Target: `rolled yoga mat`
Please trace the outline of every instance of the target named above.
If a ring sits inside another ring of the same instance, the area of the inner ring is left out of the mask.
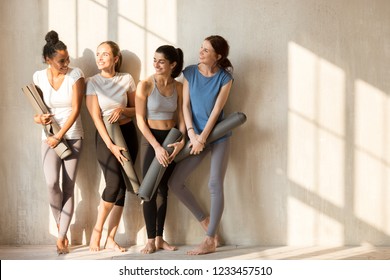
[[[214,141],[223,136],[231,130],[241,125],[246,122],[247,118],[245,114],[241,112],[234,112],[217,124],[215,126],[211,132],[206,142],[206,144],[210,143]],[[191,148],[189,146],[191,141],[187,141],[186,145],[183,148],[178,154],[175,158],[174,161],[177,163],[184,159],[190,155]]]
[[[126,151],[122,151],[123,156],[124,156],[129,160],[124,162],[121,169],[123,177],[125,181],[126,187],[127,190],[135,194],[138,193],[139,187],[140,186],[138,178],[133,166],[133,163],[126,143],[120,128],[120,125],[116,122],[111,124],[108,120],[108,116],[102,118],[105,125],[107,131],[113,143],[118,146],[122,147],[126,149]]]
[[[50,112],[42,98],[42,93],[39,87],[34,84],[29,85],[25,86],[21,89],[25,95],[30,102],[34,109],[37,114],[50,114]],[[61,159],[65,159],[67,157],[72,154],[72,152],[65,139],[63,138],[54,149],[57,154]],[[60,129],[60,127],[56,121],[51,117],[52,122],[50,123],[52,124],[42,125],[46,136],[47,137],[55,135]]]
[[[165,172],[166,168],[161,165],[156,158],[154,158],[145,175],[142,182],[137,195],[144,201],[149,201],[154,194]],[[180,141],[182,135],[180,131],[176,128],[172,128],[165,139],[162,145],[168,152],[170,155],[173,151],[173,148],[167,145]]]

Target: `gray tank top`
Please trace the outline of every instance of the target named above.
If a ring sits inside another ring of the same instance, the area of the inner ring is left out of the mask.
[[[174,118],[174,114],[177,108],[177,96],[176,83],[173,90],[172,95],[167,97],[162,95],[157,88],[156,82],[154,79],[154,87],[152,91],[147,100],[147,118],[151,120],[170,120]]]

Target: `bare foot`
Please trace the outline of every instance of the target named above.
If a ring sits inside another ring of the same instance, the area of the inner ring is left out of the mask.
[[[69,241],[66,235],[65,236],[64,243],[65,247],[68,247],[69,245]]]
[[[126,250],[126,249],[118,245],[113,239],[109,238],[106,241],[104,248],[106,249],[110,249],[115,251],[118,252],[125,252]]]
[[[172,245],[170,245],[160,236],[158,236],[157,235],[155,244],[157,249],[161,249],[169,251],[176,251],[177,249],[178,248]]]
[[[208,226],[210,222],[210,217],[206,217],[205,219],[200,222],[201,225],[205,232],[207,233]],[[216,234],[214,239],[215,241],[215,246],[217,247],[221,247],[223,245],[223,241],[222,240],[218,234]]]
[[[67,247],[64,243],[65,239],[61,238],[58,238],[56,243],[57,253],[58,255],[62,254],[66,254],[70,252],[69,251]]]
[[[155,239],[148,239],[148,241],[144,248],[141,250],[139,251],[143,254],[150,254],[155,252],[156,250]]]
[[[62,254],[69,253],[69,248],[68,250],[69,243],[69,241],[66,234],[64,238],[60,238],[60,236],[57,241],[57,252],[58,254]],[[58,223],[57,226],[58,231],[59,233],[60,226]]]
[[[212,253],[216,251],[216,245],[215,238],[209,237],[207,236],[201,244],[193,250],[187,252],[188,255],[199,255]]]
[[[216,247],[220,247],[223,246],[223,242],[218,234],[216,234],[214,239],[215,241],[215,243]]]
[[[89,250],[95,252],[100,251],[100,243],[101,235],[102,235],[101,231],[97,230],[98,229],[93,229],[93,232],[90,241]]]

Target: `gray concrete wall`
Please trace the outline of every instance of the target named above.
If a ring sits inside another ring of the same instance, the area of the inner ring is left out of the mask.
[[[49,209],[40,158],[40,129],[32,120],[33,112],[20,90],[22,86],[31,82],[33,72],[44,67],[40,56],[46,32],[54,28],[68,46],[73,65],[81,67],[87,76],[95,74],[94,53],[99,42],[109,39],[117,41],[125,53],[125,69],[138,80],[153,73],[152,62],[154,49],[162,44],[173,44],[183,49],[186,65],[196,63],[200,44],[205,37],[212,34],[219,34],[227,38],[231,46],[230,58],[235,68],[235,80],[226,112],[241,111],[248,115],[247,123],[234,131],[229,166],[225,182],[225,209],[220,232],[226,243],[245,245],[347,245],[367,243],[389,246],[390,242],[390,172],[389,168],[390,156],[390,84],[388,76],[390,60],[390,3],[385,0],[357,0],[353,1],[325,0],[312,1],[306,0],[279,1],[269,0],[212,0],[129,1],[55,0],[30,1],[16,0],[0,2],[0,21],[2,62],[0,80],[3,90],[0,96],[1,157],[0,182],[0,244],[51,244],[55,241],[56,229]],[[85,145],[76,188],[76,209],[70,232],[73,243],[86,244],[95,220],[103,183],[94,152],[94,128],[84,106],[82,116],[86,133]],[[166,240],[178,244],[199,242],[203,234],[197,222],[172,194],[170,198],[166,229]],[[143,243],[146,237],[139,199],[129,195],[123,220],[118,233],[118,241],[129,245]],[[207,181],[209,164],[207,160],[193,175],[188,183],[205,208],[209,208]]]

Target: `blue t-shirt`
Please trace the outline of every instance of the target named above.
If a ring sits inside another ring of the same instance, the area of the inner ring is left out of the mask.
[[[202,75],[198,69],[198,65],[192,65],[187,67],[183,70],[183,74],[188,82],[189,86],[190,101],[192,113],[193,126],[196,133],[200,134],[203,130],[208,120],[213,109],[219,93],[222,87],[228,83],[233,78],[231,74],[225,70],[221,69],[211,77],[206,77]],[[223,118],[223,109],[216,123],[220,122]],[[230,132],[221,138],[225,138],[230,136]]]

